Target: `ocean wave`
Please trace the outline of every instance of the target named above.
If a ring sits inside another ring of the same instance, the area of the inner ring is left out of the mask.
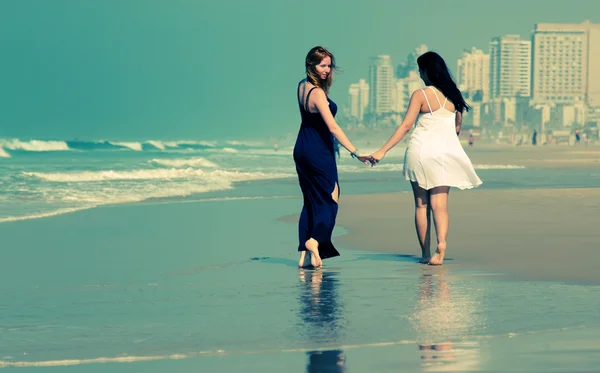
[[[7,149],[14,150],[18,150],[34,152],[59,151],[66,151],[70,150],[66,142],[62,141],[42,141],[38,140],[22,141],[18,139],[7,140],[5,139],[0,139],[0,147]]]
[[[256,348],[232,350],[219,349],[187,352],[180,352],[150,355],[126,355],[110,357],[98,357],[75,359],[64,359],[33,361],[22,361],[0,360],[0,368],[17,367],[43,367],[70,366],[88,364],[119,363],[128,363],[167,360],[177,360],[217,356],[240,356],[274,354],[305,353],[312,351],[341,350],[345,351],[350,350],[399,346],[406,345],[418,345],[421,341],[410,339],[401,339],[397,340],[382,340],[363,343],[347,344],[339,344],[331,346],[324,346],[288,347],[284,346],[273,348]],[[571,332],[588,327],[586,326],[576,326],[551,329],[533,330],[526,330],[518,332],[508,332],[493,334],[472,335],[467,338],[448,338],[457,347],[456,352],[463,353],[478,346],[483,342],[498,339],[512,338],[546,334]]]
[[[200,157],[194,157],[196,158],[182,159],[153,159],[148,162],[165,166],[178,167],[196,167],[217,168],[218,166],[214,163],[204,158]]]
[[[115,142],[109,141],[109,145],[110,144],[117,146],[125,147],[135,151],[141,151],[142,149],[142,144],[138,142]]]
[[[160,150],[165,150],[167,145],[160,141],[157,141],[151,140],[147,142],[149,144]]]
[[[214,147],[218,144],[217,143],[216,141],[199,141],[195,142],[192,142],[198,145],[204,146],[207,147]],[[190,143],[185,141],[183,142],[180,143]]]
[[[517,165],[490,165],[484,164],[478,165],[480,164],[475,164],[472,166],[476,169],[484,170],[491,169],[525,169],[525,166]]]
[[[10,154],[5,151],[1,146],[0,149],[0,158],[10,158],[11,156]]]
[[[104,150],[111,150],[154,151],[158,150],[162,151],[169,150],[201,150],[217,147],[218,141],[194,140],[162,141],[163,140],[129,141],[97,140],[75,140],[53,141],[38,140],[0,139],[0,148],[12,150],[35,152],[58,151],[80,150],[81,151]],[[247,146],[240,142],[240,146]],[[230,142],[223,142],[228,144]],[[1,155],[0,157],[7,157]]]
[[[229,140],[231,141],[227,141],[227,144],[235,146],[254,147],[258,147],[265,146],[265,143],[258,141],[247,141]]]
[[[243,181],[257,179],[270,179],[275,178],[290,177],[291,174],[282,174],[272,173],[227,171],[219,170],[208,172],[199,169],[189,168],[183,169],[171,168],[169,169],[144,169],[124,171],[116,171],[112,170],[98,171],[64,172],[56,173],[34,172],[22,172],[22,175],[52,182],[89,182],[102,181],[125,180],[145,180],[158,179],[167,180],[187,178],[220,179],[232,181]]]
[[[217,146],[218,143],[215,141],[201,141],[183,140],[181,141],[172,141],[162,142],[167,146],[174,149],[190,149],[192,150],[197,149],[201,150],[209,148],[213,148]]]
[[[231,180],[222,179],[198,183],[190,181],[175,183],[149,184],[138,184],[126,188],[101,186],[84,188],[85,189],[67,188],[61,191],[54,190],[55,199],[60,199],[62,202],[79,205],[84,205],[89,208],[91,206],[111,205],[140,202],[155,199],[164,199],[174,197],[185,197],[196,194],[200,194],[213,191],[233,189]]]
[[[4,361],[0,360],[0,368],[15,367],[46,367],[69,366],[88,364],[117,363],[129,363],[162,360],[178,360],[196,357],[221,355],[225,353],[223,350],[216,350],[214,351],[201,351],[189,353],[181,353],[161,355],[133,356],[101,357],[95,358],[51,360],[41,361]]]
[[[141,170],[114,172],[110,171],[59,173],[36,173],[30,172],[23,176],[51,182],[53,184],[43,183],[35,186],[34,194],[40,196],[50,205],[41,204],[33,213],[18,213],[16,209],[14,214],[0,216],[0,223],[49,217],[92,208],[105,205],[113,205],[174,198],[181,198],[206,193],[233,189],[236,182],[283,178],[294,176],[286,173],[238,172],[217,170],[210,172],[205,172],[198,169],[188,169],[184,170],[172,169],[162,170]]]
[[[66,208],[57,210],[45,213],[40,213],[21,216],[12,216],[8,217],[0,218],[0,223],[12,222],[17,221],[36,219],[55,216],[66,214],[70,213],[85,210],[96,206],[91,206],[87,207]]]
[[[145,142],[127,142],[103,140],[92,141],[74,140],[70,140],[66,142],[70,148],[74,150],[86,151],[103,150],[130,150],[134,151],[155,150],[165,150],[166,146],[161,142],[152,140]]]

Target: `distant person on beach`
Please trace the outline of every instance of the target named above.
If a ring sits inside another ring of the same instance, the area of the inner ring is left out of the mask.
[[[404,177],[411,182],[415,201],[415,223],[422,254],[421,262],[433,265],[441,265],[444,259],[449,222],[447,206],[450,187],[457,187],[461,189],[469,189],[482,184],[460,142],[458,136],[460,132],[463,111],[470,109],[452,78],[444,60],[436,52],[426,52],[417,59],[420,75],[427,88],[413,91],[407,111],[402,122],[382,148],[371,155],[373,165],[381,161],[387,152],[400,142],[416,123],[415,129],[412,134],[404,157]],[[437,249],[434,255],[430,255],[430,210],[432,210],[437,236]]]
[[[581,133],[579,129],[578,129],[576,130],[575,131],[575,145],[579,145],[581,141]]]
[[[334,144],[335,138],[353,157],[370,166],[369,155],[360,153],[350,141],[335,120],[337,105],[327,97],[333,81],[333,74],[335,70],[335,60],[333,55],[323,47],[317,46],[308,51],[305,61],[306,78],[299,82],[297,89],[297,97],[302,121],[294,148],[293,155],[304,201],[299,220],[299,267],[313,266],[317,268],[322,267],[322,259],[334,257],[339,255],[331,240],[338,210],[339,186]]]
[[[472,148],[474,143],[474,137],[473,132],[471,129],[469,132],[468,139],[468,143],[470,148]]]
[[[532,145],[535,146],[537,145],[537,130],[534,129],[534,131],[532,135]]]

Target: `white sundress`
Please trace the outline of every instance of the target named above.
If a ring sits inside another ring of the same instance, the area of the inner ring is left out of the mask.
[[[435,90],[430,87],[426,87],[433,90],[440,106],[438,110],[433,111],[424,90],[420,89],[425,96],[430,112],[420,114],[418,118],[405,153],[404,162],[404,175],[406,179],[417,183],[422,188],[428,190],[438,186],[449,186],[461,189],[468,189],[479,186],[482,182],[476,173],[456,134],[455,125],[456,112],[451,112],[444,108],[447,98],[442,105]]]

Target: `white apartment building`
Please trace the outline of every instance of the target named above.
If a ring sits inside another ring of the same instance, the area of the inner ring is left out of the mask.
[[[394,109],[394,102],[395,90],[394,73],[391,58],[389,55],[378,55],[369,68],[369,89],[368,112],[372,115],[378,115],[392,113]]]
[[[463,51],[462,55],[457,62],[457,84],[467,101],[472,100],[477,96],[481,96],[479,101],[488,102],[490,98],[490,55],[485,53],[481,50],[474,47],[469,51]]]
[[[409,71],[407,77],[396,80],[396,90],[395,111],[403,115],[406,111],[408,107],[412,93],[416,90],[424,87],[423,81],[420,77],[419,73],[415,71]]]
[[[531,89],[531,41],[522,40],[519,35],[505,35],[505,36],[493,38],[490,44],[490,99],[510,98],[518,96],[530,97]]]
[[[590,106],[600,107],[600,24],[593,24],[588,21],[579,24],[536,24],[532,37],[533,47],[533,67],[532,102],[536,104],[571,105],[583,102]]]
[[[357,121],[362,122],[364,119],[365,112],[368,106],[369,98],[369,86],[364,79],[360,79],[358,83],[354,83],[350,85],[348,93],[349,95],[348,100],[349,116],[357,120]]]

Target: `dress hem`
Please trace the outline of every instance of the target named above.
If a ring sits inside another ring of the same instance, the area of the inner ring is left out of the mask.
[[[457,188],[461,190],[467,190],[472,189],[478,187],[484,183],[481,182],[477,184],[468,183],[464,184],[439,184],[430,186],[428,185],[424,185],[417,180],[412,180],[409,176],[405,175],[405,179],[412,182],[416,182],[419,186],[420,187],[426,190],[428,190],[441,186],[446,186],[453,187]]]

